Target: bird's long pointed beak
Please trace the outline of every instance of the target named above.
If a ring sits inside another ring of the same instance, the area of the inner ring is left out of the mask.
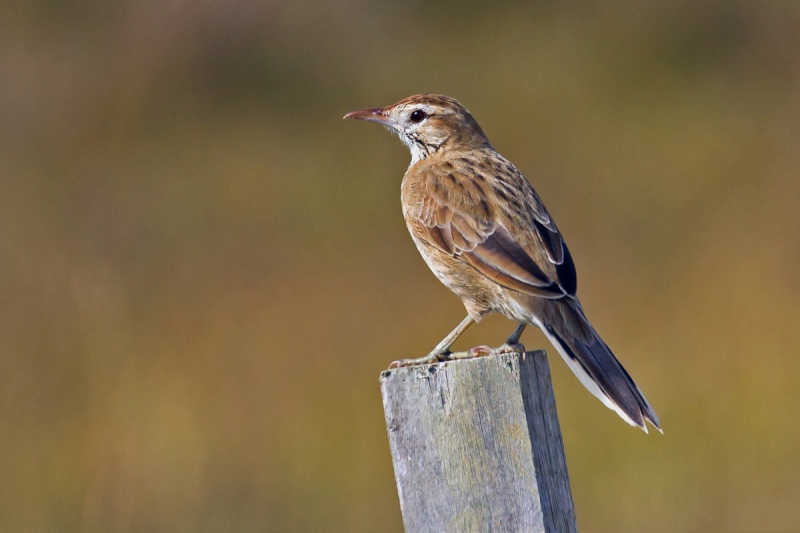
[[[366,109],[354,111],[347,114],[342,118],[376,122],[388,126],[394,126],[395,122],[392,118],[385,114],[383,108],[373,108],[369,109]]]

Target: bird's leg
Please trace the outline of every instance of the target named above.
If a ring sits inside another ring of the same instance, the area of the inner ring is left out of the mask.
[[[390,364],[389,369],[417,365],[430,364],[450,358],[450,347],[469,326],[474,323],[474,319],[469,315],[452,331],[425,357],[414,359],[406,359],[394,361]]]
[[[515,330],[508,338],[504,344],[512,345],[519,344],[520,338],[526,327],[528,325],[524,323],[519,323],[518,327]]]
[[[509,336],[504,344],[497,348],[491,348],[485,345],[476,346],[467,351],[452,353],[449,355],[449,359],[467,359],[481,356],[507,354],[510,353],[517,353],[521,354],[525,353],[525,347],[519,343],[522,334],[527,325],[521,322],[513,333]]]

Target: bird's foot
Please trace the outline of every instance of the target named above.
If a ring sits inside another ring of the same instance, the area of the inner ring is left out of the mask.
[[[393,369],[411,366],[427,365],[450,360],[462,360],[485,356],[489,356],[514,353],[521,354],[525,354],[525,348],[522,344],[516,343],[505,343],[499,347],[493,348],[486,345],[475,346],[469,350],[461,352],[452,352],[448,351],[443,353],[432,352],[426,356],[414,359],[403,359],[394,361],[389,365],[389,369]]]
[[[525,352],[525,348],[522,344],[516,343],[506,343],[496,348],[491,348],[486,345],[482,345],[476,346],[467,351],[451,353],[448,356],[448,360],[468,359],[477,357],[490,356],[513,353],[524,354]]]
[[[438,353],[432,352],[425,357],[410,359],[403,359],[394,361],[389,365],[389,369],[393,369],[411,366],[426,365],[437,363],[449,359],[450,352]]]

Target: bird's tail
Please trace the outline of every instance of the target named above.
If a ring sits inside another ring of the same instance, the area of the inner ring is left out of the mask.
[[[637,426],[647,432],[646,420],[661,432],[659,420],[656,414],[641,391],[585,317],[577,302],[576,307],[570,306],[573,312],[559,313],[558,320],[544,321],[539,326],[586,388],[630,425]]]

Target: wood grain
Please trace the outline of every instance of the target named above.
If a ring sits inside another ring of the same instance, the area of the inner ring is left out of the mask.
[[[407,533],[476,532],[527,532],[572,533],[577,531],[573,506],[549,369],[545,353],[537,350],[524,355],[512,354],[388,370],[382,373],[380,379],[389,438],[404,525]]]

